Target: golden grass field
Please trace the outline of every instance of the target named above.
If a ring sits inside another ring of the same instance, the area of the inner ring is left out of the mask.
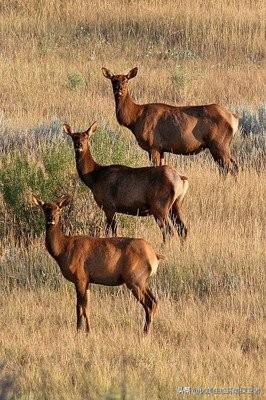
[[[184,206],[184,217],[189,229],[189,238],[183,247],[176,236],[163,247],[159,230],[151,218],[140,219],[119,215],[119,234],[125,236],[144,237],[166,256],[152,282],[153,289],[160,299],[159,310],[150,335],[144,338],[142,332],[144,312],[125,288],[93,287],[91,311],[92,334],[75,334],[75,298],[73,286],[60,275],[59,269],[44,248],[43,220],[40,212],[30,205],[30,192],[36,191],[48,201],[67,191],[74,194],[74,204],[64,218],[66,232],[103,235],[103,214],[97,209],[87,188],[80,184],[76,174],[72,144],[62,132],[62,124],[67,121],[77,129],[84,129],[97,119],[99,128],[92,140],[93,155],[101,163],[122,163],[133,166],[147,165],[148,157],[136,144],[131,133],[118,125],[115,116],[111,84],[102,76],[101,67],[105,66],[115,72],[126,72],[134,66],[139,66],[139,74],[130,84],[131,95],[139,102],[165,101],[174,104],[194,104],[218,102],[233,110],[246,106],[255,110],[265,101],[265,66],[264,62],[265,8],[263,1],[216,0],[194,1],[130,0],[116,1],[2,0],[0,4],[1,48],[0,69],[0,147],[0,189],[0,399],[37,400],[134,399],[238,399],[263,398],[264,372],[265,321],[263,304],[265,287],[265,234],[266,196],[265,137],[262,131],[259,139],[245,138],[238,133],[232,149],[241,168],[236,182],[232,177],[222,178],[208,153],[188,158],[169,155],[166,161],[188,176],[190,185]],[[190,396],[178,394],[177,387],[258,387],[262,395],[214,395]]]

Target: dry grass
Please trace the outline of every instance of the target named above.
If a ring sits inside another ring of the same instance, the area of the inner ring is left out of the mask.
[[[3,0],[0,7],[1,41],[0,81],[1,89],[1,104],[5,119],[14,127],[28,127],[56,117],[81,125],[88,124],[94,117],[102,123],[106,121],[117,128],[113,115],[113,104],[110,84],[102,76],[101,69],[103,65],[117,72],[126,71],[136,65],[140,67],[139,75],[132,84],[132,91],[139,102],[159,100],[180,104],[218,102],[230,107],[244,104],[257,105],[264,101],[263,85],[265,81],[264,56],[264,1],[228,1],[225,6],[224,1],[195,1],[191,4],[184,1],[127,1],[119,2],[119,12],[117,12],[117,1],[71,1],[46,0],[42,2],[31,0],[26,2]]]
[[[29,241],[21,241],[21,231],[30,233],[28,220],[39,235],[41,218],[26,204],[29,191],[36,190],[47,198],[68,190],[77,194],[65,231],[102,234],[103,219],[86,188],[82,187],[76,178],[71,145],[60,132],[63,121],[67,121],[77,128],[84,128],[97,118],[102,129],[93,138],[93,154],[100,163],[119,162],[134,166],[147,164],[147,155],[131,140],[132,136],[116,123],[110,83],[103,78],[100,69],[103,65],[120,73],[138,64],[140,74],[132,83],[132,92],[139,102],[159,100],[182,104],[220,102],[233,108],[245,105],[256,108],[264,99],[263,84],[265,80],[263,67],[264,55],[264,1],[156,1],[117,1],[38,1],[2,0],[0,6],[1,46],[0,72],[1,102],[2,111],[0,143],[5,146],[0,161],[0,183],[2,191],[0,199],[0,287],[0,399],[40,400],[45,399],[165,399],[186,398],[176,394],[176,387],[263,387],[263,352],[265,341],[263,330],[263,300],[265,257],[266,174],[265,148],[254,146],[255,141],[238,137],[235,141],[235,152],[241,168],[237,183],[230,177],[222,180],[209,156],[203,155],[187,159],[169,155],[167,161],[189,177],[190,186],[183,212],[189,228],[189,240],[182,248],[176,238],[161,249],[161,236],[152,218],[141,219],[119,216],[119,234],[145,238],[167,255],[152,285],[160,300],[159,311],[150,337],[142,337],[143,310],[124,288],[94,287],[92,293],[91,319],[93,331],[89,337],[75,334],[75,301],[73,287],[64,280],[54,262],[44,249],[43,235]],[[6,190],[14,179],[13,192]],[[26,209],[18,207],[24,200]],[[200,398],[222,398],[214,395]],[[258,140],[263,143],[263,133]],[[50,130],[50,137],[43,133]]]
[[[161,264],[158,275],[153,282],[153,287],[160,299],[160,309],[149,338],[142,337],[143,311],[126,290],[94,287],[92,293],[91,319],[93,332],[89,337],[75,334],[75,298],[72,286],[64,280],[54,262],[44,249],[43,238],[34,240],[28,247],[14,247],[9,236],[2,258],[0,358],[3,365],[2,375],[11,377],[11,388],[18,398],[35,399],[99,399],[139,399],[152,398],[156,399],[175,398],[176,388],[180,386],[211,387],[263,387],[263,300],[265,253],[265,184],[265,171],[258,175],[253,169],[242,171],[237,184],[230,177],[225,181],[220,179],[214,167],[207,162],[197,161],[186,167],[192,185],[184,209],[191,233],[187,243],[182,249],[176,238],[161,249],[167,256],[167,260]],[[159,249],[161,237],[155,224],[148,218],[142,220],[128,217],[121,220],[120,234],[146,237]],[[77,209],[82,203],[82,212],[87,215],[87,205],[81,200],[76,199]],[[75,216],[79,221],[81,214],[74,210]]]

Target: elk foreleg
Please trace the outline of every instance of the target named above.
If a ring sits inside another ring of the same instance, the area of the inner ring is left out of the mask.
[[[90,330],[89,317],[89,285],[87,284],[83,281],[77,281],[75,285],[76,288],[77,302],[76,308],[77,312],[77,331],[80,331],[82,327],[82,317],[86,318],[85,319],[86,327],[86,331],[88,334]]]
[[[153,166],[157,166],[164,165],[161,162],[161,161],[163,158],[163,152],[161,155],[161,152],[159,150],[152,148],[150,152],[149,153],[149,158]]]
[[[76,305],[77,319],[77,331],[80,331],[82,327],[82,318],[83,314],[82,309],[82,297],[77,291],[77,301]]]

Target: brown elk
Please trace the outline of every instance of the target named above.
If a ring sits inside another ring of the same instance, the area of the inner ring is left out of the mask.
[[[64,277],[75,285],[77,298],[77,330],[82,329],[82,317],[85,317],[86,331],[90,332],[89,313],[89,296],[90,284],[99,284],[109,286],[116,286],[125,284],[144,308],[146,318],[143,332],[147,333],[156,310],[158,302],[148,286],[149,277],[157,272],[158,260],[164,257],[155,253],[151,245],[143,239],[125,238],[99,238],[87,236],[67,236],[62,233],[60,222],[60,217],[61,209],[69,204],[71,200],[70,196],[66,195],[55,202],[51,203],[44,203],[40,198],[33,196],[34,203],[42,208],[45,217],[46,229],[45,245],[49,253],[55,260],[59,266]]]
[[[64,132],[71,136],[74,145],[77,171],[81,179],[91,190],[98,206],[105,212],[106,218],[106,235],[111,230],[112,234],[116,236],[117,228],[115,213],[122,213],[130,215],[144,216],[153,215],[162,232],[164,242],[167,234],[173,235],[172,222],[175,226],[180,237],[184,239],[187,235],[187,229],[182,220],[180,208],[188,187],[188,183],[187,178],[178,174],[172,167],[168,166],[133,168],[122,165],[111,165],[103,166],[96,163],[91,154],[89,142],[89,137],[96,129],[96,122],[87,131],[79,133],[73,133],[69,125],[64,124]]]
[[[173,106],[161,103],[137,104],[133,101],[128,91],[128,81],[137,75],[138,68],[134,67],[127,75],[115,75],[106,68],[102,68],[103,75],[107,78],[111,80],[115,101],[117,119],[120,125],[124,126],[130,129],[134,135],[140,147],[148,152],[150,160],[155,165],[162,165],[164,162],[164,153],[168,152],[181,155],[189,155],[196,154],[205,149],[209,149],[213,158],[225,174],[229,171],[235,176],[238,171],[237,165],[230,153],[230,146],[232,139],[238,128],[238,117],[221,106],[216,104],[193,106]]]

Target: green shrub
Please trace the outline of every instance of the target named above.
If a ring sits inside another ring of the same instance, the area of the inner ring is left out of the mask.
[[[44,228],[41,214],[35,212],[32,208],[30,197],[31,193],[35,193],[41,196],[45,200],[52,199],[62,194],[70,188],[74,183],[75,172],[73,162],[73,157],[68,146],[43,145],[39,150],[38,154],[27,155],[27,151],[21,153],[16,150],[3,157],[0,175],[0,184],[2,188],[3,199],[9,215],[9,219],[14,220],[17,233],[19,234],[32,233],[36,235],[40,234]]]
[[[179,90],[180,90],[184,89],[187,79],[187,75],[185,70],[181,65],[177,65],[176,68],[175,73],[173,79],[175,84]]]
[[[67,85],[69,89],[74,90],[80,89],[85,87],[86,84],[85,79],[83,75],[79,73],[71,73],[67,75]]]

